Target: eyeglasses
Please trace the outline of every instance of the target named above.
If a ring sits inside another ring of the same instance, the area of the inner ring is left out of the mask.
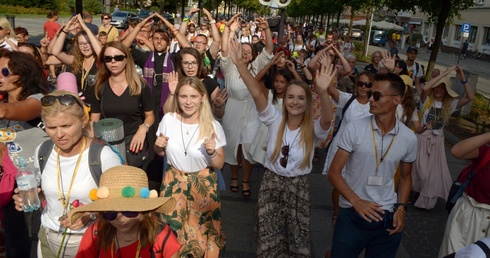
[[[1,69],[1,73],[4,77],[8,77],[10,75],[14,73],[8,68],[6,67]]]
[[[358,87],[362,87],[365,86],[366,88],[370,88],[374,85],[370,82],[366,82],[358,81],[357,84]]]
[[[114,60],[117,62],[120,62],[124,60],[126,57],[126,55],[116,55],[114,56],[103,56],[103,61],[107,63],[109,62],[113,62],[111,61]]]
[[[57,99],[59,103],[64,106],[70,106],[76,103],[83,109],[83,104],[79,102],[75,96],[67,94],[62,94],[64,95],[55,96],[51,95],[47,95],[41,98],[42,107],[43,106],[52,106],[54,103]]]
[[[104,17],[104,18],[101,19],[103,20],[108,20],[112,19],[108,17]]]
[[[118,213],[120,213],[124,216],[128,218],[134,218],[138,216],[139,214],[139,212],[128,211],[120,212],[113,211],[111,212],[103,212],[102,215],[103,218],[108,221],[112,221],[116,219],[118,215]]]
[[[89,46],[92,44],[89,42],[78,42],[78,45],[83,47],[85,46]]]
[[[280,165],[285,168],[287,167],[288,158],[289,154],[289,145],[286,145],[281,148],[281,153],[283,156],[280,160]]]
[[[381,92],[377,91],[371,92],[373,91],[369,91],[368,93],[367,91],[367,95],[368,99],[370,99],[372,95],[374,101],[379,101],[380,98],[386,96],[397,96],[400,94],[392,95],[383,95]]]
[[[197,66],[197,62],[196,61],[190,62],[185,61],[181,63],[183,64],[181,65],[188,67],[193,66]]]
[[[196,45],[204,45],[208,43],[204,42],[194,41],[193,44]]]

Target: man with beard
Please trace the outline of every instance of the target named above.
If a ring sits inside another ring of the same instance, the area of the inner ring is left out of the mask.
[[[208,49],[208,37],[203,34],[197,34],[194,38],[192,43],[192,47],[199,51],[202,54],[204,63],[208,74],[212,74],[214,67],[216,58],[220,49],[221,37],[217,26],[216,25],[216,20],[213,19],[211,15],[207,9],[203,8],[203,12],[206,16],[210,24],[213,41]],[[188,25],[188,18],[184,18],[179,30],[180,34],[185,35]],[[191,17],[200,10],[197,8],[192,8],[189,12],[188,17]],[[183,42],[179,41],[182,46]]]
[[[143,69],[143,76],[151,89],[154,103],[154,113],[155,117],[159,122],[163,115],[162,108],[169,94],[168,79],[169,74],[175,70],[176,54],[170,54],[168,50],[170,44],[170,40],[167,30],[158,29],[153,32],[152,42],[154,51],[144,52],[134,47],[130,50],[136,64]],[[153,146],[156,140],[156,130],[159,123],[154,123],[154,126],[150,127],[147,134],[148,146],[148,162],[142,167],[147,172],[151,189],[160,189],[160,185],[162,181],[163,162],[156,159]],[[175,27],[167,20],[159,14],[157,13],[151,15],[135,26],[128,36],[123,40],[123,44],[130,47],[141,30],[146,29],[147,24],[151,24],[153,18],[158,17],[166,26],[169,30],[181,43],[183,47],[190,47],[183,35],[179,33]]]

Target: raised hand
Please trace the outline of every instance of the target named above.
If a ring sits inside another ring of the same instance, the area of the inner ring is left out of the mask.
[[[213,155],[216,151],[216,139],[215,141],[216,136],[214,132],[213,133],[210,139],[206,138],[205,139],[203,143],[204,148],[205,148],[208,155]]]
[[[457,65],[456,68],[456,72],[458,77],[460,81],[465,81],[465,76],[463,71],[459,65]]]
[[[388,51],[383,51],[382,54],[382,58],[381,63],[391,72],[395,70],[395,56],[391,56],[390,52]]]
[[[50,40],[48,36],[48,35],[47,31],[44,36],[40,41],[41,48],[42,47],[48,47],[49,43],[50,45]]]
[[[204,14],[205,14],[209,21],[212,21],[213,20],[212,17],[211,13],[205,8],[202,9],[202,10]]]
[[[165,149],[168,143],[169,138],[164,135],[161,133],[157,138],[155,144],[155,146]]]
[[[229,27],[230,27],[233,22],[237,21],[238,17],[242,14],[240,13],[238,13],[234,15],[231,19],[226,22],[226,26]]]
[[[212,101],[212,103],[215,108],[220,108],[224,106],[222,105],[225,105],[228,98],[228,96],[227,89],[219,90],[215,97]]]
[[[285,52],[281,51],[277,53],[276,53],[271,61],[270,60],[271,65],[273,65],[277,64],[280,59],[284,57],[284,53]]]
[[[168,83],[169,89],[170,94],[175,94],[175,92],[178,82],[178,76],[177,72],[173,71],[174,72],[169,73],[168,79]]]
[[[230,57],[233,63],[238,66],[238,65],[243,63],[242,59],[242,51],[241,46],[238,42],[236,38],[231,38],[230,41],[229,45],[230,53]]]
[[[315,91],[318,93],[326,92],[336,74],[337,74],[337,70],[336,65],[332,63],[331,59],[327,55],[324,59],[323,57],[320,67],[317,69],[315,81],[316,83]]]
[[[289,71],[293,73],[296,71],[296,67],[294,63],[292,61],[288,60],[286,60],[286,65]]]
[[[257,18],[257,22],[259,23],[258,26],[264,30],[268,29],[269,27],[269,25],[267,19],[264,17],[260,17],[262,18]]]

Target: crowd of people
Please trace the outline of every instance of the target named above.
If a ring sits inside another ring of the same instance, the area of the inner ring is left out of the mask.
[[[257,257],[311,257],[310,234],[310,194],[307,176],[318,159],[317,152],[326,148],[327,154],[323,170],[334,189],[332,193],[334,232],[331,257],[357,257],[364,249],[366,257],[395,257],[401,239],[409,201],[420,209],[433,209],[438,198],[447,198],[452,181],[445,156],[443,128],[453,113],[471,101],[474,94],[460,66],[449,67],[446,71],[433,70],[429,81],[424,81],[424,68],[416,62],[418,48],[408,47],[406,60],[401,60],[392,41],[389,52],[374,51],[370,63],[362,71],[356,67],[355,46],[348,36],[342,39],[336,31],[315,30],[288,24],[283,39],[277,39],[266,18],[244,21],[239,13],[227,20],[216,21],[206,9],[202,9],[206,23],[196,20],[199,9],[192,7],[179,24],[172,24],[157,12],[140,21],[130,20],[128,30],[120,31],[110,24],[111,14],[101,14],[101,27],[93,26],[91,13],[76,14],[62,27],[57,22],[59,16],[56,11],[49,12],[44,36],[37,47],[27,43],[28,32],[24,27],[11,28],[7,20],[0,18],[0,122],[2,134],[38,129],[48,137],[48,141],[24,148],[23,154],[40,176],[39,193],[43,204],[41,210],[30,214],[21,212],[24,203],[16,188],[12,193],[12,200],[2,208],[9,257],[26,257],[26,252],[44,257],[126,257],[217,257],[226,244],[219,191],[225,189],[222,171],[227,163],[231,175],[228,189],[248,199],[251,195],[250,179],[255,163],[265,168],[259,189],[256,215]],[[465,231],[462,219],[468,216],[477,217],[479,213],[461,207],[485,207],[489,196],[477,193],[487,175],[480,173],[481,180],[475,180],[449,217]],[[95,138],[94,124],[105,118],[116,118],[123,122],[125,154]],[[487,151],[482,147],[489,135],[485,135],[462,144],[452,152],[459,158],[481,160]],[[479,239],[477,235],[461,245],[460,231],[448,225],[440,255],[447,255]],[[460,96],[454,91],[450,76],[454,71],[465,96]],[[20,237],[33,241],[23,246],[11,239]]]

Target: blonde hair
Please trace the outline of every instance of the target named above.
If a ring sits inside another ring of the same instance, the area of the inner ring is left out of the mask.
[[[125,55],[127,60],[127,64],[124,71],[126,79],[128,84],[129,90],[131,96],[136,96],[141,94],[142,89],[144,85],[143,79],[137,71],[136,72],[134,61],[129,49],[119,41],[111,41],[104,45],[98,58],[98,62],[105,65],[101,65],[98,69],[96,77],[95,90],[96,98],[100,100],[100,94],[101,88],[103,83],[111,77],[110,71],[108,70],[104,61],[104,54],[106,50],[111,47],[119,50]]]
[[[84,107],[83,101],[76,95],[68,91],[64,90],[57,90],[44,96],[53,96],[70,95],[74,97],[78,103],[73,104],[68,106],[62,105],[57,99],[53,104],[49,106],[42,106],[42,110],[41,115],[43,119],[47,116],[54,116],[59,113],[67,113],[80,118],[82,121],[84,120],[88,121],[89,118],[87,113],[84,108],[80,107],[81,104]]]
[[[443,124],[447,124],[446,123],[449,119],[452,113],[452,101],[456,98],[451,97],[447,92],[447,89],[445,88],[446,89],[446,93],[442,100],[442,109],[441,107],[442,114]],[[435,97],[433,92],[433,88],[429,91],[428,95],[430,103],[432,103],[435,101]],[[443,84],[438,84],[441,85]]]
[[[4,27],[2,28],[7,31],[7,35],[5,37],[6,39],[11,38],[12,38],[11,34],[13,30],[12,31],[12,27],[9,21],[5,18],[0,18],[0,27]]]
[[[196,141],[198,141],[201,139],[209,137],[215,132],[213,124],[214,119],[208,99],[206,90],[201,80],[194,76],[191,77],[187,76],[180,79],[176,88],[175,93],[174,104],[175,110],[178,114],[182,115],[183,111],[179,105],[178,100],[179,93],[183,86],[189,86],[197,91],[201,96],[203,100],[200,106],[199,113],[199,135]]]
[[[301,169],[309,168],[311,159],[311,155],[314,147],[314,131],[313,106],[312,93],[310,87],[304,82],[300,80],[292,80],[288,85],[285,91],[284,95],[284,99],[286,99],[287,94],[292,85],[300,87],[305,91],[306,99],[306,108],[300,128],[300,136],[299,141],[303,144],[304,154],[303,160],[300,165]],[[275,145],[274,150],[270,159],[271,162],[275,163],[281,154],[281,150],[283,146],[283,137],[289,114],[285,102],[287,101],[283,101],[283,106],[282,119],[279,127]]]

